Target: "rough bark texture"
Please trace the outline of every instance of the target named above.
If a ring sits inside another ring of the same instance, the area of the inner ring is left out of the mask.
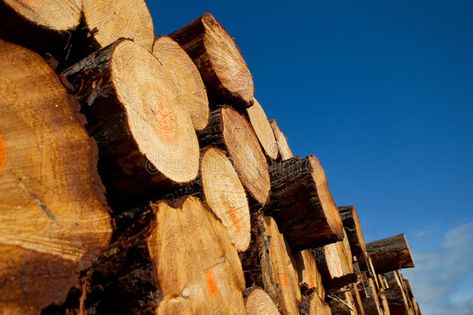
[[[270,120],[270,124],[273,130],[279,154],[282,160],[287,160],[294,157],[294,156],[287,141],[287,139],[283,133],[275,120]]]
[[[175,86],[158,60],[148,51],[129,40],[120,40],[88,57],[63,72],[63,76],[76,88],[75,93],[81,101],[88,120],[88,130],[98,143],[100,156],[99,169],[107,189],[107,197],[111,205],[116,208],[137,205],[165,185],[188,183],[197,177],[199,165],[199,146],[189,113],[180,102]]]
[[[182,46],[194,61],[198,68],[201,74],[211,99],[211,103],[216,105],[224,103],[228,103],[240,109],[253,105],[254,88],[252,76],[238,48],[228,33],[211,14],[207,13],[169,36]]]
[[[248,108],[247,112],[250,122],[267,157],[271,160],[275,160],[278,158],[279,154],[278,146],[275,138],[274,133],[262,106],[260,104],[255,98],[254,100],[254,105]]]
[[[259,213],[254,213],[252,221],[252,242],[249,249],[242,257],[242,261],[246,276],[248,285],[256,285],[264,288],[269,295],[278,306],[282,314],[297,314],[299,305],[302,297],[299,287],[299,283],[292,256],[290,250],[278,228],[275,221],[270,217],[264,217]]]
[[[82,280],[86,297],[79,303],[79,309],[83,309],[88,314],[205,314],[214,312],[224,314],[243,314],[245,309],[242,291],[246,288],[240,261],[226,230],[204,205],[195,196],[172,201],[161,201],[151,206],[130,229],[119,238],[110,249],[105,252],[88,272]]]
[[[153,47],[153,53],[163,65],[176,84],[179,96],[189,112],[195,129],[202,130],[207,126],[209,117],[209,104],[206,89],[199,72],[197,68],[186,52],[170,37],[163,36],[156,38]]]
[[[364,239],[360,221],[355,206],[339,206],[338,208],[350,245],[353,255],[358,256],[366,256],[367,252],[365,240]]]
[[[199,139],[202,149],[211,146],[218,147],[226,151],[238,174],[243,185],[251,198],[261,205],[265,205],[268,201],[271,187],[268,166],[266,159],[256,136],[249,122],[240,114],[234,109],[228,106],[224,106],[215,110],[211,113],[209,123],[206,129],[199,133]]]
[[[326,176],[318,160],[314,155],[303,159],[297,158],[271,164],[270,169],[272,194],[270,206],[270,213],[277,221],[282,232],[292,248],[297,249],[313,248],[342,240],[343,236],[343,225],[337,208],[334,202],[328,187]]]
[[[101,184],[96,171],[97,153],[95,144],[83,128],[83,121],[78,112],[78,105],[66,92],[59,79],[39,55],[19,46],[0,40],[0,118],[0,310],[6,314],[37,314],[41,308],[52,302],[61,303],[80,270],[89,266],[99,250],[107,245],[111,236],[112,227]]]
[[[396,270],[403,268],[413,268],[415,265],[410,249],[404,234],[400,234],[384,239],[375,241],[367,244],[367,249],[370,257],[371,257],[375,270],[380,273]]]

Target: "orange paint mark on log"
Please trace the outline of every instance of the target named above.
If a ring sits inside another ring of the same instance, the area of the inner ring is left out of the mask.
[[[238,211],[235,209],[231,209],[230,212],[230,218],[234,226],[236,231],[239,232],[240,232],[241,228],[241,219],[240,219]]]
[[[216,296],[218,291],[218,290],[214,275],[211,269],[207,273],[207,288],[209,292],[210,296]]]
[[[280,277],[281,278],[281,282],[284,287],[289,288],[290,280],[287,274],[286,273],[282,273]]]
[[[0,172],[3,165],[5,158],[5,143],[4,138],[1,134],[0,137]]]

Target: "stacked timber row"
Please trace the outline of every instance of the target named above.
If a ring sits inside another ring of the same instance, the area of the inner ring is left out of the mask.
[[[415,266],[403,234],[366,244],[355,207],[338,207],[332,197],[322,163],[314,156],[294,157],[285,136],[275,121],[269,121],[261,104],[255,99],[253,79],[240,51],[231,36],[211,14],[205,14],[172,34],[156,37],[150,14],[143,0],[94,1],[90,0],[47,1],[0,0],[0,314],[390,314],[421,314],[409,283],[398,270]]]

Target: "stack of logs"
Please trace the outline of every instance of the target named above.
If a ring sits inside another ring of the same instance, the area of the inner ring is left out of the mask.
[[[400,269],[415,266],[403,234],[365,245],[357,213],[353,206],[337,207],[331,195],[323,168],[316,156],[294,157],[284,135],[275,121],[269,121],[260,103],[255,99],[252,76],[234,40],[211,14],[205,14],[172,34],[155,38],[151,16],[143,0],[94,1],[90,0],[47,1],[0,0],[0,314],[410,314],[421,314],[408,281],[401,276]]]

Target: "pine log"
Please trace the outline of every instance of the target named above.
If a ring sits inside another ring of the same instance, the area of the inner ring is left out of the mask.
[[[254,100],[254,104],[246,110],[251,124],[265,153],[270,159],[275,160],[278,158],[279,152],[274,133],[262,106],[260,104],[255,98]]]
[[[248,248],[251,237],[250,228],[250,212],[245,190],[237,174],[230,161],[226,156],[224,152],[216,148],[210,147],[204,151],[201,162],[201,173],[202,187],[205,201],[229,232],[232,241],[238,251],[244,251]]]
[[[367,252],[365,240],[364,239],[360,221],[358,215],[356,208],[353,206],[339,206],[338,208],[345,230],[347,234],[351,249],[353,255],[358,256],[366,256]]]
[[[415,266],[412,254],[404,234],[400,234],[384,239],[375,241],[367,244],[367,249],[370,257],[371,257],[375,270],[380,273],[396,270],[403,268],[412,268]]]
[[[293,157],[294,156],[291,150],[287,141],[287,139],[283,133],[275,120],[270,120],[270,124],[273,130],[279,154],[282,160],[287,160]]]
[[[298,273],[300,286],[306,288],[310,290],[315,290],[321,299],[325,299],[325,289],[323,284],[322,277],[318,270],[317,265],[315,258],[312,253],[308,250],[303,250],[296,253],[294,257],[296,264],[296,268]]]
[[[264,288],[271,298],[278,306],[282,314],[298,314],[298,308],[302,298],[299,286],[298,278],[291,252],[277,226],[276,222],[269,216],[265,217],[260,213],[254,213],[252,221],[252,242],[248,250],[242,257],[242,261],[248,285],[255,285]]]
[[[358,283],[354,283],[350,285],[351,291],[353,295],[357,311],[359,315],[365,315],[365,311],[363,305],[362,299],[358,288]],[[390,314],[386,314],[384,315],[388,315]]]
[[[303,299],[300,308],[300,314],[307,315],[332,315],[329,305],[321,298],[317,292],[313,292],[313,293],[307,296],[303,296]]]
[[[162,36],[156,38],[153,48],[153,53],[163,65],[176,84],[181,102],[186,107],[190,114],[195,129],[200,131],[207,126],[209,117],[209,104],[206,89],[198,69],[188,55],[171,37]]]
[[[383,310],[383,314],[386,315],[390,315],[390,310],[389,303],[386,296],[385,289],[380,289],[379,294],[378,293],[379,297],[380,303]]]
[[[381,288],[378,278],[378,274],[374,267],[373,263],[370,256],[368,254],[366,255],[360,255],[355,258],[358,263],[359,268],[361,273],[366,275],[366,277],[368,277],[372,278],[375,284],[377,289]]]
[[[241,109],[253,105],[254,88],[252,76],[237,46],[234,41],[228,33],[216,19],[211,14],[207,13],[186,26],[169,35],[182,46],[194,61],[201,74],[208,91],[211,103],[216,104],[228,103]]]
[[[401,287],[392,287],[394,288],[389,288],[385,290],[384,291],[389,307],[389,311],[391,315],[411,315],[412,313],[410,311],[406,302],[404,299],[404,292],[403,292]]]
[[[349,243],[345,233],[344,241],[341,241],[310,250],[314,254],[318,268],[322,276],[325,286],[331,288],[340,288],[349,284],[357,281],[357,276],[354,271]]]
[[[39,55],[19,46],[0,40],[0,118],[0,309],[3,314],[37,314],[41,308],[52,302],[61,303],[70,287],[77,281],[76,277],[80,270],[89,266],[99,250],[107,245],[111,237],[112,227],[101,184],[96,170],[97,156],[96,146],[83,127],[83,118],[79,116],[78,105],[66,92],[59,79]]]
[[[268,166],[266,159],[256,136],[251,126],[247,120],[233,108],[229,106],[223,106],[211,112],[209,124],[203,131],[199,132],[199,139],[201,147],[216,146],[226,151],[236,170],[244,187],[245,187],[251,198],[261,205],[265,205],[269,197],[271,187]]]
[[[68,54],[65,48],[73,30],[80,24],[82,0],[76,0],[55,1],[47,0],[25,1],[23,0],[0,0],[0,38],[25,46],[43,53],[53,51],[60,51],[62,55]]]
[[[151,52],[154,41],[154,28],[151,15],[146,4],[145,0],[130,1],[126,0],[101,1],[91,0],[82,0],[83,4],[82,10],[85,27],[88,31],[88,35],[95,49],[103,48],[111,44],[121,38],[126,38],[132,40],[137,44]]]
[[[359,290],[363,304],[364,310],[366,315],[383,315],[383,311],[381,307],[379,298],[376,286],[372,278],[368,278],[367,286],[360,290]]]
[[[186,197],[172,202],[162,201],[151,205],[146,213],[109,248],[98,260],[83,279],[83,284],[86,288],[81,308],[88,314],[243,314],[245,309],[242,291],[246,288],[240,261],[225,228],[196,197]]]
[[[317,247],[343,240],[343,225],[337,208],[330,193],[325,173],[317,158],[312,155],[304,159],[294,158],[281,162],[273,163],[270,168],[272,196],[271,195],[270,213],[276,220],[283,234],[293,249],[304,249]]]
[[[351,291],[345,290],[336,294],[330,295],[331,299],[329,303],[331,311],[331,314],[336,315],[357,315],[359,314],[356,307],[356,302]]]
[[[253,288],[246,298],[246,304],[245,302],[246,310],[248,315],[276,315],[280,314],[280,313],[277,307],[274,303],[270,296],[263,290],[259,288]]]
[[[63,72],[63,76],[76,88],[76,95],[83,104],[83,110],[87,117],[89,131],[98,143],[100,155],[99,169],[107,189],[107,196],[111,205],[117,209],[140,203],[148,195],[170,185],[190,182],[197,177],[199,165],[199,146],[189,113],[181,103],[175,85],[161,64],[150,52],[129,40],[120,40],[93,54]]]

